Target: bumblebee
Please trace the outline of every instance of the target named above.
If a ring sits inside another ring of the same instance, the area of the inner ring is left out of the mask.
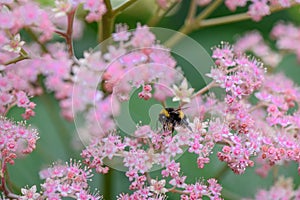
[[[176,109],[172,108],[164,108],[159,115],[159,122],[163,125],[163,129],[165,132],[170,131],[172,134],[174,131],[175,126],[182,126],[189,129],[191,131],[192,131],[191,127],[190,127],[186,117],[181,109],[181,108]]]

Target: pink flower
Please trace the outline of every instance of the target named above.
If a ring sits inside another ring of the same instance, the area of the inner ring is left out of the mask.
[[[9,43],[9,44],[3,46],[2,49],[9,52],[20,53],[22,46],[26,43],[23,41],[21,41],[20,34],[18,34],[14,36]]]
[[[106,10],[107,10],[105,5],[103,1],[104,0],[90,0],[86,1],[83,1],[83,7],[84,9],[89,11],[88,15],[86,16],[86,20],[89,22],[97,21],[101,19],[101,17],[105,14]]]
[[[11,11],[10,12],[6,6],[5,6],[1,8],[0,15],[0,28],[3,29],[11,29],[14,25],[14,20],[15,20],[14,16]]]
[[[270,8],[267,0],[252,0],[252,4],[249,7],[248,15],[249,14],[251,16],[254,21],[259,21],[263,18],[262,17],[270,14]]]
[[[300,60],[300,49],[298,45],[293,45],[300,40],[299,36],[300,30],[300,28],[297,27],[292,24],[287,24],[280,22],[282,23],[279,23],[275,26],[273,28],[271,34],[277,41],[276,42],[277,47],[280,49],[291,51],[297,55],[298,60]]]
[[[166,193],[168,191],[165,187],[166,181],[163,179],[158,181],[153,179],[151,179],[151,184],[149,190],[157,194],[164,193]]]
[[[247,0],[226,0],[225,3],[225,4],[231,11],[235,11],[237,7],[242,7],[246,6]]]
[[[117,24],[116,27],[116,33],[114,33],[112,34],[113,40],[117,42],[121,41],[124,42],[128,40],[131,35],[130,31],[129,33],[128,30],[128,26],[126,24],[122,25],[123,24]]]
[[[282,58],[283,57],[279,54],[271,50],[271,48],[266,44],[261,35],[257,32],[252,32],[245,34],[243,37],[239,38],[235,44],[235,52],[246,53],[246,51],[251,51],[263,61],[266,65],[271,65],[269,66],[274,67],[278,65]]]
[[[210,3],[212,1],[210,0],[197,0],[197,4],[200,6],[204,6]]]
[[[26,128],[22,123],[16,124],[4,118],[0,118],[0,129],[1,133],[0,142],[1,155],[0,155],[4,161],[10,163],[10,164],[14,164],[14,160],[17,156],[19,154],[28,154],[32,152],[35,148],[36,146],[36,141],[39,139],[37,131],[33,129]]]
[[[135,47],[149,47],[153,45],[155,40],[155,38],[154,34],[150,32],[149,27],[145,26],[141,26],[139,23],[138,25],[135,32],[133,33],[133,37],[131,41],[131,44]]]
[[[71,160],[69,164],[61,165],[55,165],[40,172],[41,178],[46,180],[41,186],[43,192],[43,196],[49,198],[49,199],[53,198],[72,197],[76,196],[81,199],[99,199],[99,196],[97,194],[91,195],[88,190],[88,182],[92,178],[91,170],[85,167],[82,167],[80,162],[74,162]]]
[[[39,195],[41,194],[37,193],[37,189],[35,185],[31,186],[33,187],[27,189],[25,188],[21,188],[21,192],[23,196],[20,197],[21,200],[34,200],[39,198],[41,196]]]

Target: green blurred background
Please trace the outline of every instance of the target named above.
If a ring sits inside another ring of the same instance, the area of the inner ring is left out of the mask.
[[[41,134],[37,144],[37,149],[27,157],[16,160],[15,166],[9,166],[9,172],[11,179],[10,185],[14,188],[17,189],[26,185],[30,186],[35,184],[39,187],[40,180],[38,174],[41,169],[48,166],[54,162],[59,161],[65,162],[72,158],[80,160],[80,150],[73,150],[72,138],[77,134],[73,123],[68,122],[61,117],[58,104],[51,93],[32,99],[37,104],[36,111],[36,116],[27,122],[37,128]],[[240,35],[250,30],[259,30],[268,41],[273,48],[275,43],[269,39],[269,33],[273,26],[280,20],[289,21],[299,24],[299,7],[288,10],[281,11],[266,17],[261,21],[257,23],[249,20],[241,22],[206,28],[193,32],[190,36],[197,41],[210,53],[213,46],[217,45],[222,41],[234,42],[238,35]],[[226,199],[238,199],[242,197],[254,197],[254,195],[259,188],[268,188],[273,182],[272,174],[263,179],[256,175],[254,171],[256,167],[247,169],[245,174],[241,175],[235,175],[231,170],[227,170],[221,176],[219,180],[223,187],[223,194]],[[116,195],[123,192],[130,192],[128,189],[129,183],[124,173],[113,170],[107,175],[95,175],[91,184],[91,189],[96,188],[104,195],[105,199],[115,199]],[[218,161],[214,152],[211,156],[211,163],[207,165],[204,169],[197,169],[196,155],[184,154],[179,160],[181,163],[182,171],[188,178],[188,182],[214,177],[223,169],[225,164]],[[136,27],[137,21],[145,25],[155,10],[154,0],[140,0],[140,1],[120,15],[116,19],[116,23],[127,23],[131,29]],[[97,46],[97,23],[85,24],[84,34],[80,40],[74,41],[74,46],[77,57],[82,57],[84,51]],[[183,0],[182,4],[176,8],[172,15],[166,17],[156,26],[177,30],[183,23],[186,16],[190,0]],[[300,75],[300,68],[295,56],[287,54],[275,72],[283,72],[297,83],[300,84],[299,73]],[[149,118],[148,113],[144,111],[146,106],[150,107],[154,102],[150,101],[144,104],[133,98],[130,102],[133,118],[146,122]],[[300,181],[295,163],[279,168],[280,174],[294,178],[295,186],[298,186]],[[185,66],[185,61],[179,60],[178,63],[183,69],[190,83],[198,90],[203,83],[199,84],[199,79],[187,76],[192,73],[189,68]],[[223,4],[209,17],[216,17],[230,14]],[[21,111],[15,108],[8,115],[16,120],[21,120],[20,115]],[[179,197],[171,194],[168,199],[178,199]],[[153,172],[152,177],[158,176],[159,172]],[[239,9],[238,12],[246,11],[243,9]],[[57,41],[64,41],[57,37]]]

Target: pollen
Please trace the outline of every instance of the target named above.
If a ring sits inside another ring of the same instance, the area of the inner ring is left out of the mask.
[[[179,118],[182,119],[184,118],[184,113],[180,110],[178,111],[179,115]]]
[[[165,109],[164,108],[161,112],[162,115],[163,113],[166,117],[170,117],[170,116],[169,112]]]

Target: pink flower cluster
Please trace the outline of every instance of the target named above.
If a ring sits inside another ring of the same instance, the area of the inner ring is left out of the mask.
[[[96,194],[90,194],[89,189],[88,183],[92,177],[91,170],[86,167],[82,167],[80,162],[76,162],[71,160],[69,164],[61,165],[62,164],[57,164],[52,167],[45,169],[40,172],[40,177],[46,181],[42,184],[41,183],[42,191],[41,197],[49,199],[59,199],[69,197],[76,199],[87,200],[98,200],[102,198]]]
[[[24,92],[22,94],[21,91],[25,91],[29,94],[34,96],[39,95],[43,92],[42,85],[37,84],[38,80],[38,76],[42,74],[45,76],[45,83],[46,89],[50,90],[55,92],[55,97],[61,101],[62,114],[68,119],[72,119],[73,117],[71,100],[72,90],[73,85],[71,81],[71,69],[72,61],[68,57],[68,55],[64,48],[64,46],[60,44],[53,44],[49,46],[49,53],[40,55],[36,55],[37,57],[33,59],[24,60],[15,64],[12,64],[4,70],[4,76],[2,79],[3,86],[6,82],[7,88],[3,87],[11,96],[13,93],[10,88],[14,88],[16,91],[21,90],[17,96],[16,101],[22,101],[17,103],[17,105],[26,108],[26,111],[24,115],[27,118],[35,113],[31,110],[34,108],[35,104],[30,102],[29,101]]]
[[[123,164],[127,169],[126,175],[131,182],[129,189],[136,191],[131,195],[125,194],[120,195],[118,199],[134,199],[134,197],[141,199],[146,199],[150,198],[159,199],[167,192],[173,189],[168,189],[164,187],[164,179],[157,182],[152,181],[147,183],[148,177],[147,173],[151,171],[155,164],[159,165],[164,168],[161,173],[164,178],[169,178],[169,184],[176,188],[182,189],[183,199],[190,197],[196,199],[204,196],[208,196],[215,199],[219,199],[221,188],[215,181],[209,181],[209,186],[206,186],[199,182],[194,185],[189,185],[185,182],[186,176],[182,176],[180,172],[180,164],[174,161],[175,157],[184,152],[184,147],[188,145],[190,151],[199,155],[198,162],[199,167],[204,167],[202,166],[210,161],[208,157],[211,152],[214,145],[212,137],[206,133],[206,123],[202,124],[198,119],[193,126],[195,133],[190,133],[187,129],[179,128],[177,134],[173,136],[168,133],[157,133],[151,130],[149,126],[144,126],[138,127],[134,134],[136,138],[126,137],[123,139],[119,136],[113,134],[101,139],[96,140],[81,153],[85,163],[91,168],[95,168],[97,172],[106,173],[109,169],[106,165],[111,162],[105,162],[106,159],[111,160],[118,159],[123,159]],[[121,167],[112,165],[111,167]]]
[[[29,99],[29,95],[32,95],[36,93],[36,90],[28,84],[28,83],[15,73],[14,74],[15,70],[9,70],[9,69],[2,72],[4,73],[0,75],[0,114],[4,115],[8,112],[10,108],[16,105],[21,108],[25,108],[25,112],[21,115],[25,119],[29,119],[30,117],[35,115],[34,109],[35,107],[35,103],[31,102]]]
[[[104,137],[116,127],[113,117],[118,115],[121,102],[129,100],[131,94],[134,90],[143,89],[139,92],[138,97],[147,100],[153,98],[159,101],[165,101],[168,97],[172,96],[172,86],[178,83],[183,77],[176,68],[176,62],[171,56],[169,49],[164,48],[156,42],[155,35],[150,31],[149,27],[138,24],[137,29],[131,32],[127,30],[127,26],[117,25],[117,32],[112,34],[113,43],[105,47],[109,51],[102,55],[98,49],[93,52],[86,52],[83,58],[79,60],[79,66],[74,66],[74,88],[72,98],[74,113],[89,110],[84,114],[87,123],[84,125],[90,133],[82,133],[91,136]],[[100,87],[102,91],[96,89]]]
[[[300,49],[299,45],[294,45],[300,41],[300,37],[299,36],[300,32],[300,28],[290,23],[285,23],[281,22],[276,25],[273,28],[271,32],[271,36],[276,40],[276,44],[279,49],[282,50],[286,50],[296,54],[298,59],[299,62],[300,60]]]
[[[42,9],[35,3],[31,1],[9,1],[4,3],[1,7],[0,16],[0,30],[8,30],[13,35],[19,32],[22,28],[29,27],[34,27],[33,30],[39,34],[39,41],[46,41],[52,38],[55,28],[50,19],[46,11]],[[2,32],[1,36],[2,36],[4,41],[9,42],[11,35],[7,35],[8,32]]]
[[[248,7],[248,13],[254,21],[260,21],[263,17],[268,15],[271,14],[271,8],[274,7],[284,7],[282,8],[291,7],[293,3],[294,4],[300,3],[300,1],[298,0],[295,1],[291,0],[225,0],[225,4],[228,9],[232,11],[234,11],[239,7],[245,7],[250,1],[250,5]],[[200,6],[204,6],[212,2],[210,1],[212,0],[197,0],[197,4]]]
[[[212,78],[220,87],[225,89],[226,93],[228,94],[227,101],[231,104],[236,99],[241,99],[248,96],[253,93],[253,91],[258,89],[261,85],[264,79],[264,71],[263,64],[255,59],[252,59],[243,54],[237,53],[233,50],[233,47],[226,43],[222,43],[220,47],[216,47],[213,51],[213,55],[212,56],[215,60],[216,67],[212,69],[208,76]]]
[[[298,103],[300,92],[293,82],[281,74],[265,76],[262,64],[255,60],[235,52],[229,45],[224,45],[213,50],[213,57],[217,66],[211,70],[210,77],[214,79],[215,83],[225,90],[226,94],[225,101],[218,104],[223,104],[222,108],[217,104],[210,109],[217,109],[217,112],[209,111],[215,113],[223,117],[210,122],[208,132],[211,132],[215,142],[225,144],[222,150],[217,154],[220,160],[228,163],[228,166],[236,173],[240,174],[244,172],[247,166],[254,166],[254,161],[250,160],[250,156],[258,156],[262,164],[262,168],[257,170],[261,175],[265,176],[270,168],[268,165],[280,164],[284,161],[294,161],[299,163],[300,156],[299,140],[297,135],[297,131],[299,127],[299,112],[296,106]],[[254,94],[259,101],[258,105],[252,105],[249,97]]]
[[[15,124],[15,123],[5,118],[1,117],[0,120],[0,152],[1,150],[0,157],[2,161],[2,162],[7,163],[14,164],[14,160],[18,155],[27,154],[31,153],[36,147],[36,141],[39,139],[38,134],[36,130],[28,128],[22,123]]]
[[[145,100],[147,100],[151,98],[152,96],[151,92],[152,90],[152,86],[150,85],[144,85],[143,87],[143,91],[138,94],[139,98],[141,98]]]
[[[243,7],[247,5],[247,2],[251,2],[248,8],[248,13],[254,21],[259,21],[265,16],[269,15],[271,12],[271,8],[274,7],[282,7],[284,8],[289,7],[293,4],[298,3],[300,3],[300,1],[296,0],[297,1],[287,0],[225,0],[225,4],[231,11],[235,11],[238,7]]]
[[[246,34],[239,38],[234,45],[234,51],[242,53],[251,52],[260,59],[262,60],[262,62],[268,66],[272,67],[276,67],[278,65],[282,58],[282,56],[274,51],[268,46],[259,32],[255,31]]]
[[[258,123],[260,127],[266,127],[261,129],[263,134],[263,138],[262,143],[260,157],[266,161],[269,165],[280,164],[284,161],[294,161],[299,163],[300,159],[300,152],[299,139],[297,131],[299,127],[299,110],[295,109],[299,101],[300,90],[295,87],[294,83],[282,74],[278,74],[267,77],[260,92],[256,93],[256,97],[261,101],[261,105],[264,109],[265,114],[261,115],[260,119],[265,118],[267,121]],[[261,175],[265,176],[266,171]],[[292,108],[296,111],[291,112]]]
[[[257,200],[276,199],[299,199],[300,195],[300,188],[294,189],[293,180],[294,179],[290,178],[279,177],[279,178],[275,183],[269,190],[261,189],[257,192],[254,199]],[[248,198],[244,200],[251,200],[249,199]]]
[[[55,0],[55,5],[57,6],[53,9],[52,9],[56,14],[56,16],[66,15],[70,11],[75,9],[81,4],[83,5],[83,9],[89,12],[87,16],[85,17],[86,21],[90,22],[99,21],[103,15],[104,15],[107,10],[105,4],[103,0],[84,0],[86,1],[80,0],[73,1],[63,0]]]
[[[113,92],[121,100],[127,100],[130,92],[134,87],[138,88],[145,85],[144,90],[140,95],[141,98],[148,99],[152,96],[150,92],[152,89],[150,83],[155,83],[154,87],[155,91],[153,97],[160,100],[164,99],[160,95],[160,86],[170,88],[176,78],[175,79],[177,71],[175,70],[176,62],[171,56],[168,49],[166,49],[156,43],[155,36],[149,29],[147,26],[138,25],[134,32],[127,32],[127,30],[123,28],[113,35],[114,40],[120,44],[116,47],[111,45],[108,49],[109,53],[104,55],[108,63],[107,68],[103,76],[104,82],[104,87],[107,92]]]

